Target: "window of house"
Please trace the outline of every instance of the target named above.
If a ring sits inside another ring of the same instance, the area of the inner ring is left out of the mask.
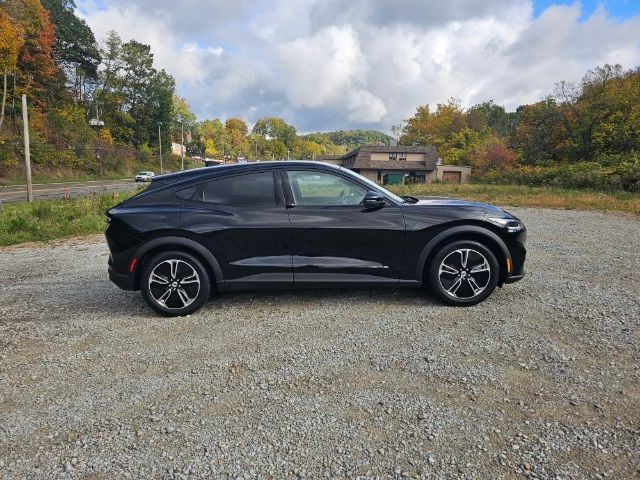
[[[407,157],[407,153],[399,153],[398,155],[398,159],[402,161],[406,161]]]
[[[396,161],[398,156],[399,155],[395,152],[390,152],[389,155],[389,160],[392,161]]]
[[[329,206],[358,205],[362,203],[366,194],[366,190],[362,187],[344,178],[335,175],[322,172],[312,171],[288,171],[287,173],[296,204],[304,206]]]
[[[260,172],[226,177],[210,181],[205,184],[202,193],[202,201],[222,205],[247,206],[275,206],[276,202],[275,197],[275,192],[273,172]]]

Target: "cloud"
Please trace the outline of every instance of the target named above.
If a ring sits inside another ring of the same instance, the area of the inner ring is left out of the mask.
[[[274,0],[268,4],[251,0],[218,1],[190,0],[182,2],[109,0],[105,7],[99,7],[90,0],[80,0],[79,10],[100,38],[113,28],[125,39],[133,38],[151,45],[158,66],[167,69],[177,80],[178,88],[200,118],[239,116],[251,122],[264,115],[281,115],[302,131],[365,127],[385,130],[412,115],[418,105],[445,101],[450,97],[460,98],[466,106],[490,99],[509,108],[536,101],[552,90],[555,81],[578,81],[588,69],[606,63],[621,63],[629,69],[640,64],[640,16],[621,21],[610,17],[602,7],[584,19],[579,3],[548,7],[536,18],[529,0],[441,0],[425,2],[410,0]]]

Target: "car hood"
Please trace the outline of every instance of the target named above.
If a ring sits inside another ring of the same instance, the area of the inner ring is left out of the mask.
[[[450,207],[470,211],[482,216],[494,216],[506,218],[517,218],[499,207],[484,203],[446,197],[423,197],[416,203],[405,203],[403,206],[410,209],[425,209],[425,207]]]

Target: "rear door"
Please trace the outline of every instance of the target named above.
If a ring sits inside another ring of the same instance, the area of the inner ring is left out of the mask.
[[[306,286],[341,283],[363,285],[397,284],[400,277],[404,236],[404,218],[401,208],[391,202],[384,207],[373,210],[364,208],[363,199],[369,188],[344,175],[323,170],[305,169],[283,171],[283,180],[292,234],[294,285],[302,287]]]
[[[181,228],[185,234],[206,246],[216,258],[222,270],[225,289],[241,289],[273,284],[290,287],[293,283],[290,226],[282,192],[281,177],[270,170],[225,176],[205,182],[190,200],[185,201],[181,216]]]

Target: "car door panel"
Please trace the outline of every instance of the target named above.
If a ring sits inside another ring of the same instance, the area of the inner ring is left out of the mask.
[[[288,198],[288,210],[291,227],[294,281],[295,286],[309,286],[333,283],[338,284],[368,284],[397,283],[401,270],[404,233],[404,218],[400,208],[392,204],[373,210],[367,209],[360,205],[304,205],[296,204],[295,198]],[[291,195],[295,191],[285,179],[285,195],[289,186]],[[325,202],[327,198],[317,194],[308,204],[318,198]]]
[[[211,251],[220,265],[224,280],[224,289],[238,289],[261,286],[268,283],[275,283],[282,286],[291,286],[293,281],[291,251],[291,234],[288,214],[282,200],[271,206],[237,205],[225,205],[208,203],[196,198],[184,202],[181,218],[181,229],[185,234],[194,238]]]

